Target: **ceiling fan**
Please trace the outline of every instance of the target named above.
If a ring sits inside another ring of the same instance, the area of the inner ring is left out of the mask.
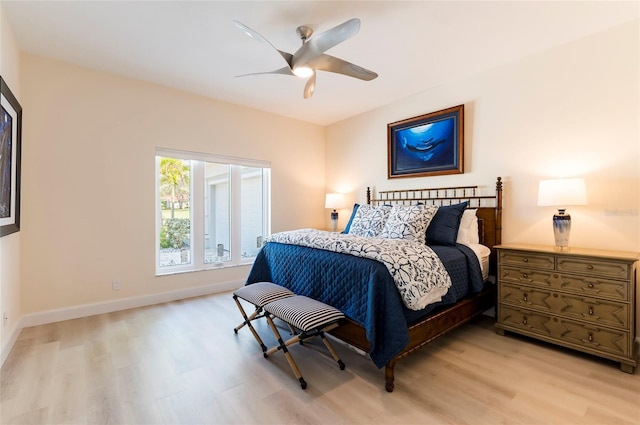
[[[313,30],[306,26],[299,26],[296,32],[302,41],[302,45],[293,55],[278,49],[264,37],[235,19],[234,24],[252,38],[268,44],[279,53],[286,63],[285,67],[271,71],[240,75],[237,77],[267,74],[279,74],[296,76],[302,78],[308,78],[304,90],[304,98],[308,99],[313,95],[316,83],[316,71],[324,71],[337,73],[367,81],[377,78],[378,74],[354,64],[324,53],[331,48],[343,42],[357,34],[360,28],[360,19],[354,18],[311,38]]]

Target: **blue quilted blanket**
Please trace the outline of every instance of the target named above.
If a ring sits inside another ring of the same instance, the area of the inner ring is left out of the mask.
[[[340,310],[349,318],[364,327],[370,346],[370,356],[375,365],[380,368],[402,351],[408,343],[408,323],[418,319],[440,305],[450,304],[471,293],[481,292],[483,285],[481,272],[477,257],[467,246],[446,247],[432,246],[445,266],[452,280],[452,286],[440,302],[419,311],[412,311],[405,307],[389,271],[382,263],[371,259],[301,246],[269,242],[260,250],[247,279],[247,284],[263,281],[270,281],[288,288],[297,294],[307,296],[330,305]]]

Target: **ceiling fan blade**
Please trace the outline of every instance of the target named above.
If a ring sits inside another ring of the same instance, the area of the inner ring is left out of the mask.
[[[333,28],[312,37],[307,43],[317,52],[322,53],[356,35],[359,31],[361,24],[359,18],[353,18]]]
[[[345,75],[367,81],[373,80],[378,77],[378,74],[374,72],[354,64],[326,54],[322,54],[314,59],[308,64],[311,68]]]
[[[316,83],[316,74],[314,71],[313,73],[306,83],[305,85],[304,92],[304,99],[306,99],[311,98],[314,92]]]
[[[236,77],[254,76],[259,75],[270,74],[274,74],[289,75],[294,76],[294,75],[291,69],[287,66],[276,70],[270,71],[261,72],[253,73],[238,75]]]
[[[302,47],[296,51],[291,62],[292,67],[296,67],[303,66],[317,56],[323,53],[329,49],[354,36],[359,32],[360,26],[360,20],[357,18],[353,18],[331,29],[312,37],[304,43]]]
[[[292,65],[293,55],[289,53],[282,51],[277,48],[270,42],[264,37],[258,33],[247,26],[236,20],[233,20],[234,24],[250,37],[254,39],[267,44],[277,51],[282,57],[291,69]]]

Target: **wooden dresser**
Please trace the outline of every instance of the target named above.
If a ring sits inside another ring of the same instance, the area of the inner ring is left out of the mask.
[[[496,331],[501,334],[510,331],[617,361],[624,372],[633,373],[637,364],[637,352],[635,344],[636,300],[636,269],[640,254],[633,252],[628,252],[575,248],[565,251],[559,251],[550,246],[516,244],[498,245],[498,294]]]

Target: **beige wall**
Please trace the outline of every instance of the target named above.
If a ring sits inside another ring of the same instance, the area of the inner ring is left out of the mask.
[[[201,97],[143,82],[119,77],[30,55],[22,55],[22,73],[24,104],[29,111],[25,116],[23,171],[22,301],[23,314],[45,311],[232,281],[244,281],[250,266],[155,277],[154,194],[155,147],[161,147],[272,161],[272,231],[323,225],[324,165],[324,131],[322,127]],[[121,291],[112,291],[110,282],[116,278],[121,282]]]
[[[19,320],[21,316],[20,295],[20,284],[21,280],[20,269],[20,263],[21,231],[0,238],[0,365],[8,353],[9,348],[15,338]],[[22,106],[19,52],[11,29],[2,11],[2,6],[0,2],[0,74]],[[2,319],[4,313],[8,319],[4,324]]]
[[[364,201],[366,186],[371,185],[380,190],[398,188],[480,184],[492,192],[496,176],[502,176],[505,182],[503,228],[503,242],[553,244],[551,221],[554,208],[536,206],[538,181],[545,178],[581,176],[586,180],[589,205],[572,207],[568,210],[572,217],[571,245],[621,250],[640,251],[640,110],[639,23],[635,21],[492,70],[435,88],[354,118],[327,127],[327,188],[345,187],[353,200]],[[465,174],[417,179],[388,180],[386,125],[397,120],[419,115],[459,104],[465,104]],[[349,215],[345,209],[340,219],[343,227]]]

